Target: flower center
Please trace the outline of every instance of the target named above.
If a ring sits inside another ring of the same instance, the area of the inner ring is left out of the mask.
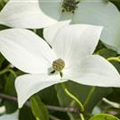
[[[61,59],[56,59],[58,60],[53,61],[52,65],[54,70],[56,71],[60,71],[58,72],[62,71],[65,66],[65,62]]]
[[[79,0],[63,0],[62,7],[62,12],[67,12],[74,13],[77,8],[77,6],[79,2]]]

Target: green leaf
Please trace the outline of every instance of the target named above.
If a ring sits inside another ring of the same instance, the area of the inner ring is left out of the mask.
[[[89,100],[86,104],[85,110],[91,112],[96,104],[104,97],[111,93],[112,91],[112,89],[110,88],[106,88],[96,87],[93,91],[93,87],[82,85],[76,83],[71,81],[64,83],[67,89],[74,95],[84,104],[91,90],[92,92],[91,96]],[[57,93],[58,98],[60,103],[60,105],[65,106],[73,106],[77,105],[75,104],[75,100],[74,102],[68,95],[67,96],[60,84],[56,85],[55,86]]]
[[[120,103],[120,88],[113,88],[113,92],[107,96],[107,100],[108,99],[111,101],[115,102]]]
[[[84,103],[86,104],[85,107],[85,111],[86,113],[90,113],[100,100],[102,100],[102,98],[106,96],[112,92],[112,89],[110,88],[103,88],[97,87],[93,89],[93,87],[85,86],[86,85],[81,85],[71,81],[64,83],[66,87],[70,92],[71,93],[81,101],[83,105]],[[59,102],[61,106],[74,107],[79,107],[77,103],[68,96],[63,89],[60,84],[56,85],[55,86],[57,92],[57,94],[59,101]],[[78,114],[73,114],[74,119],[76,120],[80,117],[79,116]],[[89,95],[91,91],[93,91],[89,99],[88,101],[87,98],[88,100],[88,95]],[[85,101],[87,100],[87,102]],[[71,116],[69,117],[71,118]],[[69,119],[71,120],[73,119]]]
[[[120,119],[117,118],[117,117],[107,114],[102,114],[94,116],[89,120],[120,120]]]
[[[115,61],[111,61],[111,62],[117,70],[120,74],[120,63]]]
[[[70,92],[71,93],[76,97],[84,104],[87,98],[88,98],[88,93],[89,95],[90,91],[94,91],[93,92],[90,97],[90,99],[86,102],[85,111],[86,113],[90,113],[100,100],[102,100],[102,98],[106,96],[112,92],[112,89],[110,88],[103,88],[97,87],[93,89],[93,87],[82,85],[76,83],[71,81],[64,83],[66,87]],[[77,103],[68,96],[63,89],[60,84],[59,84],[55,85],[55,86],[57,93],[57,94],[59,101],[59,102],[61,106],[74,107],[79,107]],[[75,113],[77,114],[70,114],[69,112],[68,116],[69,114],[70,120],[76,119],[74,120],[80,119],[80,118],[79,114]]]
[[[36,30],[36,34],[37,34],[41,37],[43,38],[43,29],[38,29]]]
[[[96,53],[104,57],[104,58],[115,57],[117,56],[117,53],[114,51],[110,49],[102,48],[104,49],[101,49],[98,51]]]
[[[0,52],[0,70],[2,66],[2,65],[4,61],[4,58]]]
[[[46,107],[45,106],[37,95],[36,95],[32,97],[31,97],[30,101],[31,105],[31,108],[33,113],[37,120],[49,120],[49,114]]]
[[[20,120],[36,120],[33,114],[32,113],[31,109],[28,107],[24,105],[22,108],[21,110],[20,108],[19,119]]]
[[[100,40],[94,52],[95,53],[96,53],[100,50],[104,48],[106,48]]]
[[[3,30],[11,28],[4,25],[1,25],[0,23],[0,31]]]
[[[11,96],[16,96],[16,92],[14,84],[15,80],[15,78],[13,74],[8,74],[10,75],[6,76],[6,82],[5,86],[4,93]],[[17,102],[6,100],[5,99],[4,104],[6,108],[6,112],[9,113],[15,112],[18,107],[17,104]]]
[[[45,104],[50,104],[51,105],[58,106],[59,104],[58,99],[56,94],[57,94],[55,89],[54,86],[49,86],[51,87],[45,88],[45,89],[40,91],[38,94],[39,94],[42,101],[44,101]],[[50,95],[50,96],[49,97],[49,95]],[[54,98],[54,99],[53,100],[53,98]]]

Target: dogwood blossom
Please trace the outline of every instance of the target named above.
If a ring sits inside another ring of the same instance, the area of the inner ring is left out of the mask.
[[[117,8],[111,2],[107,2],[107,0],[11,0],[8,3],[1,12],[0,15],[0,23],[3,24],[13,27],[28,28],[40,28],[48,26],[60,20],[71,19],[73,24],[77,23],[98,25],[105,26],[100,39],[102,40],[102,41],[107,47],[112,49],[120,53],[120,35],[119,37],[120,29],[120,14]]]
[[[4,30],[0,32],[0,50],[7,60],[11,62],[15,66],[19,69],[23,71],[28,74],[17,77],[15,84],[16,90],[17,90],[19,107],[21,108],[28,98],[39,91],[43,89],[52,85],[70,80],[72,80],[77,83],[82,84],[93,86],[112,87],[120,87],[120,76],[116,69],[105,59],[97,55],[92,55],[98,43],[102,29],[102,27],[82,24],[74,25],[69,25],[69,21],[64,21],[66,22],[61,22],[45,29],[44,30],[44,37],[47,41],[45,41],[41,38],[31,31],[23,29],[16,28],[12,29]],[[49,43],[48,46],[47,42]]]

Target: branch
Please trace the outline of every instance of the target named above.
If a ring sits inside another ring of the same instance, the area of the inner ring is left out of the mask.
[[[65,112],[76,113],[80,113],[80,108],[76,107],[77,108],[73,107],[62,107],[56,106],[46,105],[47,109],[53,111]],[[17,102],[17,98],[12,96],[0,93],[0,98],[5,99],[11,101]],[[30,107],[30,102],[27,101],[25,104],[26,106]]]

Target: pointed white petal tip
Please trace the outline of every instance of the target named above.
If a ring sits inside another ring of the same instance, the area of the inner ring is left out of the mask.
[[[66,77],[80,84],[88,85],[91,86],[108,87],[120,87],[120,75],[114,66],[105,59],[103,57],[96,55],[93,55],[84,57],[83,58],[79,64],[73,67],[70,67],[72,68],[65,71]]]
[[[54,38],[55,39],[49,39],[50,44],[52,44],[53,49],[56,53],[59,58],[61,58],[66,61],[67,64],[73,64],[77,61],[78,61],[84,56],[93,54],[93,53],[95,49],[98,44],[103,27],[102,26],[98,26],[85,24],[77,24],[75,25],[69,25],[59,29],[57,33]],[[50,31],[51,30],[45,32],[47,33],[46,36],[47,36],[46,38],[53,38]],[[50,36],[51,34],[51,37]]]
[[[45,74],[35,74],[37,75],[25,74],[27,75],[23,75],[18,77],[17,78],[15,82],[15,85],[18,97],[18,102],[19,108],[22,108],[23,105],[31,96],[39,91],[44,89],[55,84],[62,82],[65,82],[60,80],[60,76],[58,75],[52,75],[54,76],[50,75],[52,76]]]
[[[23,29],[13,28],[15,29],[11,29],[3,30],[0,32],[0,50],[1,52],[7,60],[11,63],[16,67],[21,70],[28,73],[45,73],[48,71],[48,67],[51,65],[51,61],[53,61],[55,57],[54,51],[53,51],[45,41],[34,33],[29,30]]]

